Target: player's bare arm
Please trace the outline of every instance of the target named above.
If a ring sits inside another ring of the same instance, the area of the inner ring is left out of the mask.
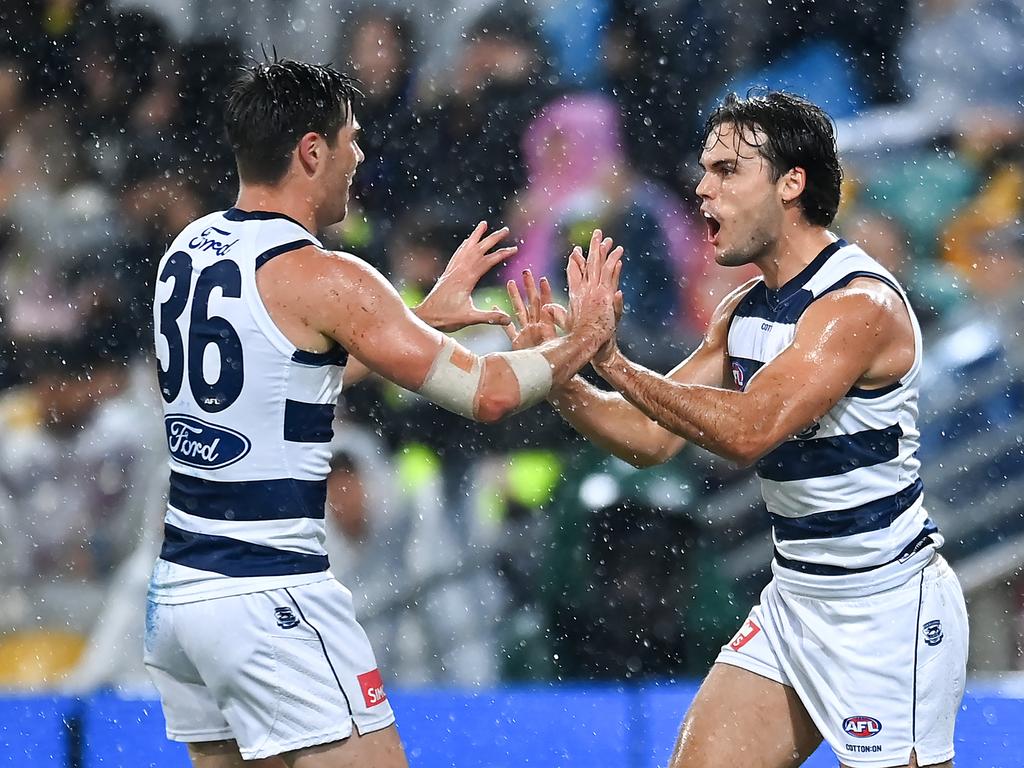
[[[686,444],[686,439],[662,426],[618,393],[605,392],[577,376],[561,387],[553,388],[547,400],[570,425],[594,444],[637,467],[648,467],[663,463],[679,453]],[[666,379],[680,383],[722,387],[729,381],[726,348],[729,320],[736,306],[757,280],[752,280],[736,289],[723,299],[713,315],[701,344],[692,354],[666,375]],[[553,303],[550,284],[546,278],[541,278],[539,291],[531,273],[524,273],[525,303],[514,281],[508,283],[508,290],[521,331],[517,334],[512,326],[505,326],[516,349],[556,336],[556,324],[564,328],[571,322],[564,310]]]
[[[454,253],[444,271],[423,301],[412,310],[417,317],[433,328],[448,333],[476,324],[506,325],[511,321],[507,314],[497,309],[488,311],[479,309],[473,304],[472,294],[483,275],[503,260],[510,258],[518,249],[514,245],[493,250],[509,233],[508,227],[504,227],[487,234],[487,221],[481,221]],[[351,355],[345,371],[344,387],[349,387],[365,378],[370,372],[368,367]]]
[[[601,375],[644,413],[670,431],[717,454],[742,464],[751,464],[791,436],[803,430],[832,408],[854,385],[871,390],[892,383],[909,370],[914,359],[914,335],[908,312],[899,295],[880,281],[861,278],[813,303],[799,320],[793,344],[762,369],[743,392],[674,381],[627,360],[617,349],[595,366]]]
[[[458,413],[482,421],[493,421],[542,400],[552,385],[564,383],[581,368],[612,333],[614,326],[613,300],[617,291],[620,253],[602,254],[599,233],[595,233],[586,267],[586,279],[572,299],[581,321],[571,334],[532,350],[477,356],[421,321],[404,305],[394,288],[372,267],[353,256],[309,247],[286,255],[276,269],[260,276],[260,290],[272,316],[297,346],[314,351],[326,350],[336,341],[375,372]],[[275,266],[270,261],[260,273]]]

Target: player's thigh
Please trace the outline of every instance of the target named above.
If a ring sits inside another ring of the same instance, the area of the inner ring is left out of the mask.
[[[371,765],[375,768],[409,768],[396,726],[392,725],[380,730],[361,735],[354,731],[351,737],[343,741],[303,749],[283,755],[283,759],[288,768],[366,768]]]
[[[237,744],[234,740],[221,740],[223,741],[190,743],[187,745],[193,768],[286,768],[284,761],[279,757],[268,758],[251,761],[244,761],[239,752]]]
[[[684,719],[669,768],[720,768],[725,765],[740,768],[786,768],[800,765],[815,749],[821,741],[821,736],[792,688],[736,666],[716,662],[705,680]]]

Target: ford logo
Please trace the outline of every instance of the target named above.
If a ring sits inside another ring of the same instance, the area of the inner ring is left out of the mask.
[[[191,416],[174,414],[164,417],[169,451],[174,460],[187,466],[205,469],[218,469],[236,462],[248,454],[252,444],[247,437],[233,430],[211,424]]]
[[[882,728],[880,721],[875,718],[867,716],[853,716],[845,719],[843,723],[843,730],[848,734],[857,738],[869,738],[878,734]]]

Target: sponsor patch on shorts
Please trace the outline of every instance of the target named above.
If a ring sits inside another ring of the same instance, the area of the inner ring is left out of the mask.
[[[378,668],[371,671],[357,676],[358,683],[359,682],[366,706],[371,707],[378,705],[387,700],[387,696],[384,690],[382,678]]]
[[[744,624],[729,643],[729,647],[734,651],[738,651],[757,635],[762,630],[753,620],[748,618]]]

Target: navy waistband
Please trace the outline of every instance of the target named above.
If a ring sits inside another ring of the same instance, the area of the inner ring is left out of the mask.
[[[876,565],[857,568],[852,568],[793,560],[783,556],[775,549],[774,558],[777,564],[788,569],[808,574],[830,576],[842,576],[868,572],[908,558],[933,543],[932,534],[938,533],[938,527],[928,518],[921,531],[897,556],[886,562]]]

